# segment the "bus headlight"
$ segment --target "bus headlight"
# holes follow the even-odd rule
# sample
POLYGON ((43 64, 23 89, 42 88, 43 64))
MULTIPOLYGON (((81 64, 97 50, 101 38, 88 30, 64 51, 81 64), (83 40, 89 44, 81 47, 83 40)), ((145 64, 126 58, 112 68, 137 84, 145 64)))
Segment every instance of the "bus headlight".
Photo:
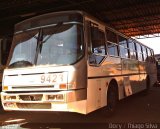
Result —
POLYGON ((8 90, 8 86, 3 86, 3 90, 6 91, 8 90))
POLYGON ((16 100, 16 96, 4 96, 4 100, 16 100))
POLYGON ((48 95, 48 100, 57 101, 64 101, 64 95, 62 94, 56 94, 54 95, 48 95))

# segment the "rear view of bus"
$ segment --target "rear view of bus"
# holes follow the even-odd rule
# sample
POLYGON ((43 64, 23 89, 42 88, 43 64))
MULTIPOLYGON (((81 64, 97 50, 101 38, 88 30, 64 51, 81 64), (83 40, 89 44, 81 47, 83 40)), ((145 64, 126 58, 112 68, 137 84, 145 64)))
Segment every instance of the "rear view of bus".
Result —
POLYGON ((15 26, 15 34, 14 34, 12 46, 8 62, 7 69, 4 71, 3 82, 2 102, 4 110, 8 110, 47 111, 69 111, 74 112, 85 113, 85 107, 87 92, 86 93, 87 81, 86 82, 87 74, 87 64, 85 60, 85 54, 83 36, 83 18, 80 13, 75 11, 76 12, 58 13, 52 13, 40 16, 24 21, 20 23, 15 26))

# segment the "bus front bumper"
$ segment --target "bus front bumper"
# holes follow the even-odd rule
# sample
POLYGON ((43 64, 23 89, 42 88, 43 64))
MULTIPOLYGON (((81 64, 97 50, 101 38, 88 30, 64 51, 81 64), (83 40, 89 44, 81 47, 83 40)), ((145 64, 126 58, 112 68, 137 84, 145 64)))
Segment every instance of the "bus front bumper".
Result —
POLYGON ((53 92, 33 93, 9 93, 3 92, 1 93, 1 97, 2 103, 4 110, 8 111, 12 110, 23 111, 55 111, 70 112, 74 112, 84 114, 86 114, 86 92, 85 88, 80 90, 53 92))

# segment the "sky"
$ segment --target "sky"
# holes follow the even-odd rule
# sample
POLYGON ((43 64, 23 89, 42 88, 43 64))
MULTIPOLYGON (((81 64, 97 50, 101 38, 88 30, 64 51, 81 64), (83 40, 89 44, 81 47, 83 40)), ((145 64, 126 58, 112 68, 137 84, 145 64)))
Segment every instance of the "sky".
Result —
POLYGON ((135 39, 137 40, 149 47, 153 49, 154 50, 154 54, 160 54, 160 37, 154 37, 156 38, 152 38, 140 39, 135 39))

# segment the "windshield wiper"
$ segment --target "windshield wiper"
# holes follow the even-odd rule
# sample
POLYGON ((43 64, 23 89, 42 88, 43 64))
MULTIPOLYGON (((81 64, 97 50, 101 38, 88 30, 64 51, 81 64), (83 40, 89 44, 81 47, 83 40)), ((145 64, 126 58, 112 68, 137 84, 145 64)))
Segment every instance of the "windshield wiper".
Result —
POLYGON ((33 66, 34 65, 30 62, 25 60, 20 60, 22 61, 18 61, 13 63, 8 66, 8 68, 17 68, 29 66, 33 66))
POLYGON ((58 22, 60 23, 56 23, 58 24, 54 26, 55 29, 53 33, 50 35, 43 41, 43 31, 41 28, 39 36, 37 42, 38 40, 37 50, 34 63, 37 64, 37 62, 38 54, 41 53, 42 47, 43 47, 43 43, 45 43, 49 38, 50 40, 50 36, 51 37, 59 30, 63 23, 64 22, 58 22))

